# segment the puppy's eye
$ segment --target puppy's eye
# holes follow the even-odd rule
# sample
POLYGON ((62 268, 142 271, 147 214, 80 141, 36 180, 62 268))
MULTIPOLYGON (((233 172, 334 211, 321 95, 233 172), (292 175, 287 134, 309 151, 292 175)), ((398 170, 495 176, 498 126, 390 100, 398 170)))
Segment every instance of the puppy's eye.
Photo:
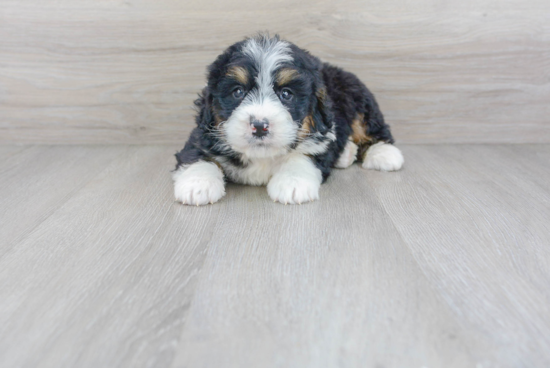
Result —
POLYGON ((282 100, 287 101, 287 102, 292 100, 294 96, 294 95, 291 90, 287 88, 283 88, 280 93, 280 96, 282 100))
POLYGON ((233 90, 233 97, 237 99, 242 99, 244 95, 244 90, 240 87, 238 87, 233 90))

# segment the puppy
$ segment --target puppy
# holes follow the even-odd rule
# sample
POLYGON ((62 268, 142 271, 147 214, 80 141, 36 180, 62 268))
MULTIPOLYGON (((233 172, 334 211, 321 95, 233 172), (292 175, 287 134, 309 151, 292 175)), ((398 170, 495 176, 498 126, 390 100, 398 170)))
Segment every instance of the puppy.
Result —
POLYGON ((232 45, 220 55, 208 69, 208 83, 195 103, 198 109, 196 127, 182 150, 176 154, 177 164, 173 176, 176 199, 184 204, 198 206, 219 201, 225 194, 225 181, 254 185, 267 185, 267 192, 273 201, 285 204, 300 204, 318 199, 320 186, 330 174, 332 168, 346 168, 359 159, 363 168, 387 171, 399 170, 404 162, 401 151, 393 145, 394 140, 373 95, 355 75, 321 61, 304 50, 278 37, 261 34, 232 45))

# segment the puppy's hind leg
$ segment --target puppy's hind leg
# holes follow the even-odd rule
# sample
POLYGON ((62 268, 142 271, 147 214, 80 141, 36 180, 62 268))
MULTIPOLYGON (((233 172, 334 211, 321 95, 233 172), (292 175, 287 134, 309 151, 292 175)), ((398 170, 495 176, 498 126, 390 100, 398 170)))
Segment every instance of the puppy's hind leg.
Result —
POLYGON ((345 169, 352 165, 357 159, 358 147, 352 140, 348 140, 345 147, 336 163, 334 165, 335 168, 345 169))
POLYGON ((372 94, 367 89, 366 94, 366 111, 364 116, 360 116, 354 121, 352 126, 353 132, 352 136, 360 146, 360 158, 363 162, 362 167, 368 169, 372 169, 382 171, 395 171, 400 170, 404 163, 404 159, 400 150, 393 145, 394 140, 391 133, 389 125, 385 123, 384 118, 372 94))
POLYGON ((403 166, 404 160, 403 156, 400 150, 392 144, 384 142, 379 142, 367 148, 363 161, 362 168, 371 169, 382 171, 397 171, 403 166))

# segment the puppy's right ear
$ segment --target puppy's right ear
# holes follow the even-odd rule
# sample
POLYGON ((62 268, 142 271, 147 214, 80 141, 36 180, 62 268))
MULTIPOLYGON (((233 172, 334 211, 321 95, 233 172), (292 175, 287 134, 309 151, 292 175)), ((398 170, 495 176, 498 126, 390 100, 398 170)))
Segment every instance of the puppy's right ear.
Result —
POLYGON ((214 116, 212 108, 212 96, 209 90, 209 86, 206 86, 199 95, 199 96, 194 102, 198 112, 196 116, 196 123, 199 128, 207 130, 214 125, 214 116))

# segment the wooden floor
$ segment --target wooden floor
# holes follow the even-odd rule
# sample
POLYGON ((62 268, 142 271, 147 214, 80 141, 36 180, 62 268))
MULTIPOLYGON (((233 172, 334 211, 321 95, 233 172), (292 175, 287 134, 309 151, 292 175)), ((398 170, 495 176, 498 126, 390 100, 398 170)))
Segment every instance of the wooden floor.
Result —
POLYGON ((550 367, 550 145, 496 145, 402 146, 406 160, 404 171, 393 173, 366 171, 357 166, 335 172, 321 190, 321 201, 301 206, 285 206, 271 202, 264 187, 228 186, 226 197, 218 204, 197 208, 174 203, 170 175, 176 146, 0 146, 0 367, 387 367, 550 367))

